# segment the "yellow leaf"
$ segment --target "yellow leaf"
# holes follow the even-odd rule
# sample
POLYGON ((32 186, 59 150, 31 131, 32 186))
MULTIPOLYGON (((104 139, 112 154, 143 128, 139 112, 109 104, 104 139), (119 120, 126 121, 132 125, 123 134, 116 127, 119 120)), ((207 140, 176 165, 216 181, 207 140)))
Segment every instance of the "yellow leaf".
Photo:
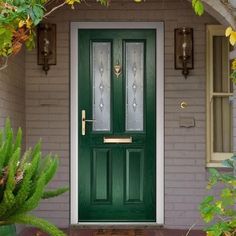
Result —
POLYGON ((21 20, 20 20, 18 24, 19 29, 20 28, 24 26, 25 25, 25 21, 21 20))
POLYGON ((231 45, 234 46, 236 42, 236 32, 232 31, 230 35, 230 39, 229 40, 231 45))
POLYGON ((66 0, 66 3, 70 5, 73 5, 75 2, 75 0, 66 0))
POLYGON ((214 233, 210 231, 207 231, 207 236, 214 236, 214 233))
POLYGON ((216 206, 220 209, 222 210, 222 201, 216 201, 216 206))
MULTIPOLYGON (((236 70, 236 59, 234 59, 231 66, 232 70, 236 70)), ((235 182, 236 182, 236 181, 235 180, 235 182)))
POLYGON ((26 26, 28 29, 31 28, 32 22, 30 19, 27 19, 26 22, 26 26))
POLYGON ((232 28, 233 27, 228 27, 225 32, 225 36, 227 37, 230 36, 231 32, 233 31, 232 28))

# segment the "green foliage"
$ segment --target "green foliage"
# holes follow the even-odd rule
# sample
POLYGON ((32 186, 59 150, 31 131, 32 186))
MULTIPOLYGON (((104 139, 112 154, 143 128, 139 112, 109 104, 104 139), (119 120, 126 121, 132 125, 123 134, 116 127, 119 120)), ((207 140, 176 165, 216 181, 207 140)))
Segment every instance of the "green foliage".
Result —
POLYGON ((42 229, 47 233, 54 236, 64 236, 66 235, 52 224, 45 220, 41 219, 38 218, 32 215, 18 214, 20 215, 15 215, 9 218, 8 221, 10 223, 28 224, 29 224, 38 228, 42 229))
POLYGON ((210 189, 219 183, 224 185, 224 188, 220 191, 219 196, 215 197, 211 195, 205 197, 202 201, 199 207, 200 212, 201 216, 206 223, 215 222, 205 229, 208 236, 236 236, 236 211, 235 207, 236 201, 236 176, 233 174, 236 169, 236 156, 231 157, 233 158, 224 161, 223 164, 227 167, 232 169, 234 171, 231 173, 221 173, 215 169, 209 169, 210 175, 208 183, 207 188, 210 189))
POLYGON ((58 158, 50 154, 44 158, 42 158, 41 149, 41 140, 36 144, 33 150, 29 149, 21 156, 22 129, 19 129, 15 138, 11 126, 9 118, 6 122, 4 131, 0 131, 0 222, 5 224, 16 223, 22 223, 31 224, 54 236, 60 236, 65 234, 56 228, 56 227, 45 221, 29 215, 27 213, 37 207, 41 199, 57 196, 69 190, 67 188, 61 188, 51 191, 43 191, 55 174, 58 166, 58 158))
POLYGON ((4 26, 0 24, 0 55, 5 56, 5 57, 12 53, 12 41, 13 35, 12 31, 11 31, 6 28, 4 28, 4 26))
POLYGON ((42 199, 46 199, 50 198, 55 197, 64 193, 68 191, 70 189, 67 187, 63 187, 61 188, 57 188, 59 189, 49 191, 45 191, 43 194, 42 199))
POLYGON ((29 0, 25 1, 19 0, 4 0, 0 2, 0 56, 8 56, 16 53, 20 50, 23 43, 27 43, 26 44, 29 48, 33 46, 32 41, 35 35, 35 26, 41 21, 42 21, 45 10, 43 5, 43 1, 39 0, 29 0))
POLYGON ((204 12, 204 8, 203 4, 201 0, 192 0, 192 6, 196 14, 196 15, 201 16, 204 12))
MULTIPOLYGON (((74 4, 81 4, 82 2, 86 2, 86 0, 65 0, 56 2, 52 0, 0 0, 0 57, 9 57, 10 55, 18 53, 21 49, 23 44, 26 44, 27 49, 31 49, 35 47, 35 43, 36 27, 42 20, 55 10, 61 7, 66 4, 70 5, 73 10, 74 8, 74 4), (52 2, 55 6, 47 13, 46 4, 50 5, 52 2)), ((94 0, 104 6, 109 6, 111 0, 94 0)), ((137 2, 141 2, 146 0, 131 0, 137 2)))

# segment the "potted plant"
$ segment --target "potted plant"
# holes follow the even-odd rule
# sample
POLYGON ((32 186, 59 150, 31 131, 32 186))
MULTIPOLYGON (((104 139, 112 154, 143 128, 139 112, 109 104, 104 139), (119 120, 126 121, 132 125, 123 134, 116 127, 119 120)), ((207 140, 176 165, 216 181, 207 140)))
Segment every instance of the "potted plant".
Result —
POLYGON ((235 236, 236 234, 236 182, 236 156, 231 157, 233 158, 224 161, 223 165, 230 168, 231 172, 222 173, 214 169, 209 169, 210 175, 209 181, 207 187, 209 189, 218 184, 222 184, 220 185, 223 186, 219 192, 218 196, 209 195, 204 198, 199 207, 202 218, 207 223, 214 222, 204 230, 207 232, 207 236, 235 236))
POLYGON ((28 224, 38 228, 48 233, 53 236, 61 236, 66 235, 55 226, 45 220, 29 214, 30 211, 37 207, 41 199, 49 198, 57 196, 67 191, 68 187, 65 187, 50 191, 45 190, 46 187, 55 174, 58 166, 58 157, 50 154, 42 158, 41 147, 41 140, 36 144, 34 148, 30 148, 22 154, 22 131, 20 127, 15 138, 14 136, 9 119, 7 119, 4 130, 0 132, 0 226, 0 235, 9 236, 17 235, 13 226, 15 223, 24 224, 28 224))

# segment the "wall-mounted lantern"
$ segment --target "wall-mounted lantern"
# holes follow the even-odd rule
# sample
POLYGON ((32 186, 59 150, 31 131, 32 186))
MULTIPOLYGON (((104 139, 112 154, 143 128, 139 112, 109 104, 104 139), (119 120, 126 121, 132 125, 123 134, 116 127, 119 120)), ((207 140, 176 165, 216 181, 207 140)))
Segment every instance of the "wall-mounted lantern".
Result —
POLYGON ((37 32, 38 52, 38 65, 42 65, 42 66, 43 71, 44 69, 46 76, 50 68, 50 65, 56 65, 56 24, 42 23, 38 26, 37 32))
POLYGON ((183 28, 179 28, 175 29, 175 69, 182 70, 182 73, 186 79, 188 75, 190 70, 194 68, 193 51, 193 29, 184 27, 183 28))

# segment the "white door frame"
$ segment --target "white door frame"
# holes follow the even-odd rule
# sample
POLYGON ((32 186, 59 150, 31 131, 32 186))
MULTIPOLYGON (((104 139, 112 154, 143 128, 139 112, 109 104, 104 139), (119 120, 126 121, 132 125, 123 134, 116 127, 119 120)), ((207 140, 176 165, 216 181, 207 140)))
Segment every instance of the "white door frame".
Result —
MULTIPOLYGON (((83 29, 156 29, 156 141, 156 208, 156 222, 150 224, 164 225, 164 26, 163 22, 72 22, 70 29, 70 100, 71 107, 70 122, 70 191, 70 220, 71 224, 81 225, 90 224, 92 223, 79 223, 78 210, 78 138, 78 96, 78 30, 83 29)), ((130 225, 137 224, 141 226, 142 222, 134 223, 130 222, 124 223, 116 223, 118 224, 126 224, 130 225)), ((102 223, 102 225, 109 224, 115 225, 113 221, 112 223, 102 223)), ((149 223, 144 222, 142 223, 149 226, 149 223)))

